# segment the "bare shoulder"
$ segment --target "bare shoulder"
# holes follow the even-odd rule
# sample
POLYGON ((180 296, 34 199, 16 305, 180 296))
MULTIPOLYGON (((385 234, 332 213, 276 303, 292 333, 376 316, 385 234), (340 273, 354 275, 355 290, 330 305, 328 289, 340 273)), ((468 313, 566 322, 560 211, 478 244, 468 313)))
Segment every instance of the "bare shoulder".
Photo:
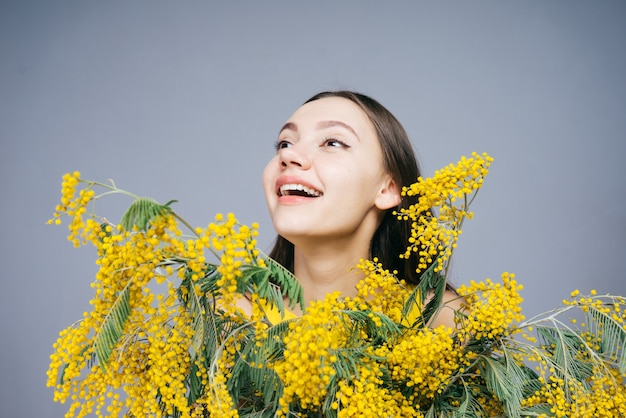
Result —
POLYGON ((236 306, 244 312, 247 316, 251 316, 252 314, 252 303, 249 298, 245 296, 241 296, 236 299, 236 306))
POLYGON ((433 328, 443 325, 453 328, 459 327, 458 326, 455 319, 459 312, 463 312, 464 308, 464 301, 463 297, 452 291, 448 290, 444 293, 442 300, 441 308, 434 317, 429 325, 433 328))

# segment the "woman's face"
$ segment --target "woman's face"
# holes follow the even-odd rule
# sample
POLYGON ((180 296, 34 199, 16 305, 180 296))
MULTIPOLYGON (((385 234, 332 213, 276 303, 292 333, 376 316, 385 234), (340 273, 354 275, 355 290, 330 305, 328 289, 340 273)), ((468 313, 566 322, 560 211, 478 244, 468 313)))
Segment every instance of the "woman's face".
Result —
POLYGON ((263 184, 270 215, 277 232, 297 245, 300 239, 307 239, 355 236, 365 228, 370 228, 372 235, 378 224, 381 211, 397 205, 400 199, 397 189, 383 168, 381 147, 372 123, 358 105, 347 99, 336 97, 315 100, 303 105, 290 117, 281 130, 278 137, 276 154, 270 161, 263 172, 263 184))

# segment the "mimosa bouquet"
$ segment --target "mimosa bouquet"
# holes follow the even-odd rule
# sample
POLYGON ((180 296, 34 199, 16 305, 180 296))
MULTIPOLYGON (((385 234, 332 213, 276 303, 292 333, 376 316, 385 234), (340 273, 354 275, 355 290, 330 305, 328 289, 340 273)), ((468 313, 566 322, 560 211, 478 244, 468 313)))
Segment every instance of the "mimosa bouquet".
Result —
POLYGON ((206 227, 192 228, 173 208, 174 201, 164 204, 120 190, 113 182, 101 183, 82 179, 77 172, 64 175, 61 201, 50 223, 69 218, 69 240, 78 246, 90 243, 96 247, 98 271, 93 282, 92 308, 82 319, 61 332, 51 357, 47 385, 54 387, 54 400, 70 404, 66 416, 196 417, 626 417, 626 299, 620 296, 581 295, 576 291, 558 308, 527 321, 521 313, 521 287, 509 272, 496 281, 471 282, 456 289, 464 308, 455 311, 456 327, 432 325, 444 306, 449 262, 465 219, 471 218, 470 205, 482 184, 492 158, 475 153, 402 190, 405 195, 419 196, 418 203, 397 213, 398 222, 410 222, 413 234, 402 257, 415 253, 420 257, 421 284, 408 285, 376 260, 363 260, 354 268, 366 277, 358 283, 356 297, 344 297, 337 292, 304 307, 301 287, 291 273, 257 249, 257 225, 240 225, 233 214, 219 215, 206 227), (131 196, 132 205, 116 225, 92 212, 94 202, 114 192, 131 196), (238 308, 242 297, 251 302, 251 313, 238 308), (304 314, 298 316, 290 313, 297 305, 304 314))

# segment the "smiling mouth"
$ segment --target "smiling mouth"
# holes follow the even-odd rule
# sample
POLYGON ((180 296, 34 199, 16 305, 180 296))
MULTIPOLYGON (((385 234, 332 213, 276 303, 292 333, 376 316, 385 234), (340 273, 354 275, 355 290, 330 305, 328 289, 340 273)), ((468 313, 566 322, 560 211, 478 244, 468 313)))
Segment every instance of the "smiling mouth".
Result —
POLYGON ((323 193, 319 191, 303 185, 301 184, 284 184, 279 187, 278 196, 291 196, 314 197, 319 197, 323 195, 323 193))

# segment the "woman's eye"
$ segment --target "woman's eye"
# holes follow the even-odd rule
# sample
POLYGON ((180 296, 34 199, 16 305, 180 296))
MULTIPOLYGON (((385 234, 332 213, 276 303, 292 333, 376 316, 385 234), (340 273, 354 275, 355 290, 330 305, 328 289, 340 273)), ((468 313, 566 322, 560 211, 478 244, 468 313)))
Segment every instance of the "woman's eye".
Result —
POLYGON ((323 145, 325 146, 332 147, 338 147, 349 148, 349 145, 342 141, 334 138, 328 138, 324 141, 323 145))
POLYGON ((274 146, 276 150, 277 151, 281 149, 290 147, 291 145, 292 144, 288 141, 284 140, 278 140, 275 144, 275 146, 274 146))

